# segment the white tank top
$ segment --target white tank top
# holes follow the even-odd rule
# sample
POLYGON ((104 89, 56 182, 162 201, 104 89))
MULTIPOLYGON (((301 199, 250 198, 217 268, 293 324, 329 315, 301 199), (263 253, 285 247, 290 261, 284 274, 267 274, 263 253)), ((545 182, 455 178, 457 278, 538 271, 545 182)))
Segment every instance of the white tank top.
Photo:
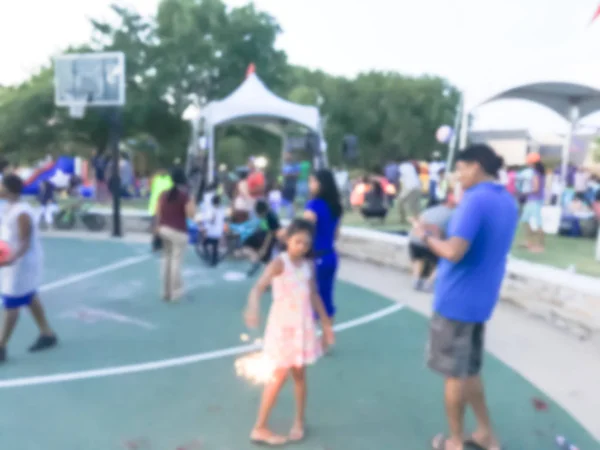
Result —
POLYGON ((225 212, 224 208, 211 206, 207 211, 204 224, 206 229, 206 236, 210 238, 216 239, 220 239, 223 235, 225 224, 225 212))
POLYGON ((21 202, 11 205, 7 205, 3 212, 3 216, 0 222, 0 239, 8 243, 12 250, 16 251, 20 245, 19 238, 18 219, 21 214, 27 214, 30 218, 32 226, 31 243, 27 252, 10 266, 0 268, 0 293, 3 295, 19 297, 35 291, 39 288, 41 282, 43 253, 33 208, 27 203, 21 202))

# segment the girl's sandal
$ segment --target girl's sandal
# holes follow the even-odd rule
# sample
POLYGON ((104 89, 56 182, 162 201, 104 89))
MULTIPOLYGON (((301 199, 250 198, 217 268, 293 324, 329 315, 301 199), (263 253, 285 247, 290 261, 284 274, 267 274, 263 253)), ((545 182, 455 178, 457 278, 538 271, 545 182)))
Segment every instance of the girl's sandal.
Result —
POLYGON ((257 445, 276 446, 280 446, 285 445, 289 440, 283 436, 281 436, 274 434, 263 435, 255 430, 253 430, 250 435, 250 439, 252 443, 257 445))
POLYGON ((448 448, 448 438, 445 434, 440 434, 435 436, 432 440, 431 445, 431 449, 434 450, 447 450, 448 448))
POLYGON ((305 436, 305 432, 303 428, 299 427, 292 427, 289 434, 289 441, 292 442, 299 442, 303 440, 305 436))

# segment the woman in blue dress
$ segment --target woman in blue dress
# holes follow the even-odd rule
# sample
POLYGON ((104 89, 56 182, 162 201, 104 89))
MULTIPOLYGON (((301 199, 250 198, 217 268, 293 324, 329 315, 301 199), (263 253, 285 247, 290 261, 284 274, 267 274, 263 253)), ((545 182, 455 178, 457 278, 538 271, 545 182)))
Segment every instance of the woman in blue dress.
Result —
POLYGON ((309 180, 309 188, 311 197, 306 206, 303 217, 315 224, 315 233, 313 247, 315 258, 315 264, 317 287, 329 317, 333 320, 336 310, 334 302, 334 286, 338 265, 338 256, 335 249, 335 244, 339 231, 343 209, 339 192, 332 172, 325 168, 314 173, 309 180))

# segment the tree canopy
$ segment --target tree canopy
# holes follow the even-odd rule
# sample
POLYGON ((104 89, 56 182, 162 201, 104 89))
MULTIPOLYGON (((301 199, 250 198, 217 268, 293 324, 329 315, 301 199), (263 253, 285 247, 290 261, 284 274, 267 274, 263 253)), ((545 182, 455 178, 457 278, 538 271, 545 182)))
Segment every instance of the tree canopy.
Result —
MULTIPOLYGON (((393 157, 427 158, 436 147, 435 132, 439 125, 453 123, 459 92, 447 80, 436 76, 408 76, 392 72, 367 72, 353 78, 341 77, 288 64, 286 53, 275 45, 282 30, 274 17, 250 4, 231 9, 220 0, 162 0, 154 17, 145 17, 130 8, 115 4, 111 7, 115 19, 108 21, 92 20, 93 32, 88 46, 68 49, 64 52, 123 51, 127 57, 127 103, 124 109, 124 140, 132 145, 152 141, 152 145, 140 146, 154 149, 165 161, 184 154, 190 132, 188 125, 181 120, 182 111, 195 99, 213 100, 226 96, 242 82, 249 64, 254 63, 261 78, 275 93, 297 103, 321 105, 321 111, 326 120, 325 132, 330 162, 335 165, 342 163, 341 145, 344 134, 355 134, 359 141, 361 159, 355 164, 368 168, 393 157)), ((32 160, 46 153, 84 153, 90 149, 104 149, 108 136, 107 121, 102 112, 92 110, 81 120, 74 120, 54 105, 53 70, 50 64, 18 86, 0 87, 0 151, 22 161, 32 160)), ((231 164, 241 163, 248 155, 258 152, 278 161, 280 150, 278 139, 262 131, 245 127, 229 127, 219 131, 217 138, 217 158, 231 164)))

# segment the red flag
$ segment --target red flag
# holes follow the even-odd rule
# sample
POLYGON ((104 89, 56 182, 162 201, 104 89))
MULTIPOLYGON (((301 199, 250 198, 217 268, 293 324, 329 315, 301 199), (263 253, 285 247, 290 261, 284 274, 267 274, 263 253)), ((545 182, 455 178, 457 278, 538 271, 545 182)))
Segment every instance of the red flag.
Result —
POLYGON ((248 77, 256 72, 256 67, 254 63, 250 63, 247 69, 246 76, 247 77, 248 77))
POLYGON ((594 22, 600 17, 600 5, 599 5, 591 20, 590 21, 589 25, 590 25, 594 22))

